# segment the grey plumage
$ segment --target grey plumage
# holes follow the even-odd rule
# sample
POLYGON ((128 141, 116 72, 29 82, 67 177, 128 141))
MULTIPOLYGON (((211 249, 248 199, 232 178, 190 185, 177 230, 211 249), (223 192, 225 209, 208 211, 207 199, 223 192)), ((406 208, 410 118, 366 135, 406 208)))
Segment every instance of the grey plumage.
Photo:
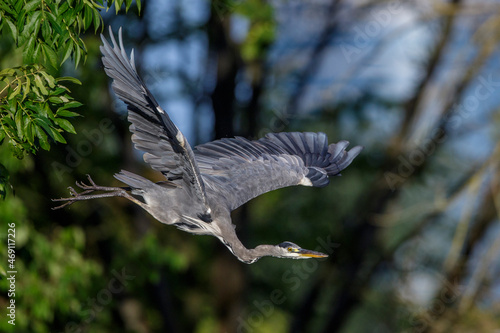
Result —
POLYGON ((222 139, 195 147, 195 155, 204 183, 216 193, 222 194, 230 209, 233 210, 253 198, 269 191, 293 185, 307 185, 321 187, 328 185, 330 176, 338 175, 358 155, 362 148, 358 146, 348 151, 344 151, 349 142, 343 141, 336 144, 328 145, 327 136, 323 133, 271 133, 256 141, 250 141, 241 137, 230 139, 222 139))
POLYGON ((132 139, 137 149, 145 152, 144 159, 152 168, 161 172, 171 181, 178 183, 182 181, 185 189, 190 192, 192 199, 192 205, 202 210, 202 214, 207 214, 208 208, 204 189, 191 147, 183 135, 171 120, 167 113, 161 108, 140 77, 137 73, 132 53, 129 61, 124 49, 120 31, 119 45, 118 45, 110 28, 110 35, 113 48, 101 34, 103 44, 100 48, 103 55, 102 59, 106 74, 113 79, 112 87, 117 96, 128 105, 128 120, 132 123, 129 130, 133 133, 132 139))
POLYGON ((322 253, 303 249, 290 241, 275 245, 261 245, 249 250, 239 241, 231 221, 230 212, 260 194, 287 186, 300 185, 323 187, 329 184, 329 177, 339 175, 361 151, 363 147, 357 146, 347 151, 348 141, 329 144, 325 133, 271 133, 254 142, 241 137, 218 140, 200 145, 192 149, 183 135, 160 106, 145 85, 136 70, 132 53, 129 60, 124 49, 120 30, 117 44, 110 28, 111 46, 103 36, 101 49, 105 71, 113 80, 112 87, 118 97, 128 105, 128 119, 131 123, 132 140, 136 148, 144 152, 143 158, 152 168, 161 172, 166 177, 166 181, 155 183, 141 176, 123 170, 114 176, 131 188, 115 188, 96 186, 89 176, 90 185, 77 183, 85 192, 77 193, 71 188, 72 197, 55 201, 67 201, 59 208, 77 201, 112 196, 123 196, 139 205, 161 222, 194 234, 208 234, 219 238, 237 258, 246 263, 254 262, 263 256, 298 258, 325 257, 322 253), (128 191, 143 198, 142 202, 131 196, 128 191), (90 194, 94 191, 105 191, 105 194, 90 194))

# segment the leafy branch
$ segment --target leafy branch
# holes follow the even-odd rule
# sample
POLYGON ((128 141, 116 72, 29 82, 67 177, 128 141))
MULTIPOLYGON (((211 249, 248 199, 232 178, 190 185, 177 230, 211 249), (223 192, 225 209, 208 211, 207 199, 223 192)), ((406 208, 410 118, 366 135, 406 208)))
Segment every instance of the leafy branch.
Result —
POLYGON ((77 79, 68 77, 55 78, 44 71, 40 65, 29 65, 0 71, 0 144, 7 140, 17 158, 22 158, 26 152, 35 153, 39 146, 45 150, 50 150, 49 137, 56 142, 67 143, 61 133, 63 132, 76 133, 73 126, 66 118, 70 118, 80 115, 69 110, 82 105, 69 95, 70 90, 60 83, 66 81, 81 84, 77 79))
MULTIPOLYGON (((127 12, 132 4, 133 0, 112 0, 105 3, 101 0, 30 0, 0 0, 0 31, 5 36, 12 39, 17 49, 22 51, 22 62, 21 66, 0 70, 0 145, 6 141, 12 149, 14 156, 21 159, 28 153, 35 153, 40 149, 49 150, 51 142, 67 143, 62 133, 76 133, 69 119, 80 115, 69 110, 83 105, 70 97, 70 91, 62 82, 70 82, 81 84, 77 79, 69 77, 56 78, 50 74, 58 71, 61 65, 71 58, 76 67, 87 58, 87 48, 80 35, 93 26, 95 33, 104 25, 100 11, 115 6, 116 14, 124 5, 127 12)), ((1 174, 6 177, 0 177, 0 197, 4 197, 8 174, 4 167, 1 174)), ((139 13, 141 8, 141 0, 135 0, 139 13)))

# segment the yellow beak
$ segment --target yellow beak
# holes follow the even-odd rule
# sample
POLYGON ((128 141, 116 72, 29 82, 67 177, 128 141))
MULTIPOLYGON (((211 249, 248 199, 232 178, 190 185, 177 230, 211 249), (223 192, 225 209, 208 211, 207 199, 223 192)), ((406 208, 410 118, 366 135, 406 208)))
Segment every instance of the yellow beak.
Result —
POLYGON ((303 249, 301 249, 297 252, 299 253, 301 257, 305 257, 320 258, 328 257, 328 255, 323 253, 309 250, 303 249))

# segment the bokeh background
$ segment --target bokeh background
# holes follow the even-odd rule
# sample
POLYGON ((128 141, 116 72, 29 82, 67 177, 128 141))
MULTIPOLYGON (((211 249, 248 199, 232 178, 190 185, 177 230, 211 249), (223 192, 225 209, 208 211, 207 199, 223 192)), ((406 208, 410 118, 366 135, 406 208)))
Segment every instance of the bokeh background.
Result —
MULTIPOLYGON (((125 106, 112 95, 100 59, 98 34, 87 34, 88 60, 76 70, 70 63, 60 73, 80 78, 83 86, 71 85, 74 98, 84 103, 74 124, 78 134, 65 136, 69 144, 52 144, 52 149, 17 161, 5 144, 0 146, 0 161, 10 172, 13 189, 0 204, 2 267, 7 263, 7 223, 16 222, 16 327, 7 324, 6 312, 8 283, 2 274, 0 330, 22 332, 409 332, 496 332, 500 330, 500 227, 500 149, 498 144, 500 120, 500 1, 461 1, 231 0, 144 0, 140 17, 134 8, 126 13, 102 12, 106 26, 123 27, 126 49, 135 49, 137 67, 147 85, 193 146, 216 138, 238 135, 253 138, 278 131, 323 131, 333 143, 342 139, 366 148, 351 166, 325 188, 287 188, 260 196, 232 213, 239 236, 248 247, 290 240, 304 247, 330 253, 328 260, 289 260, 265 258, 250 266, 239 262, 215 237, 191 235, 161 224, 126 200, 117 198, 82 202, 54 212, 51 198, 68 196, 67 187, 91 174, 98 185, 121 185, 111 176, 123 168, 156 180, 163 178, 144 163, 139 152, 132 150, 125 106)), ((6 43, 2 43, 0 64, 16 62, 6 43)))

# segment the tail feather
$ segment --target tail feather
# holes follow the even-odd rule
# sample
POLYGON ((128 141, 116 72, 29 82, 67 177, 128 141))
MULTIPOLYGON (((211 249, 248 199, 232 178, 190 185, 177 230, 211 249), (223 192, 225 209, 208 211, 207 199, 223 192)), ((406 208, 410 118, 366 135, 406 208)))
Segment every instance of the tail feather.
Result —
POLYGON ((128 185, 133 189, 142 189, 153 186, 154 184, 153 182, 143 177, 133 173, 125 170, 121 170, 120 172, 114 175, 115 178, 124 183, 128 185))

